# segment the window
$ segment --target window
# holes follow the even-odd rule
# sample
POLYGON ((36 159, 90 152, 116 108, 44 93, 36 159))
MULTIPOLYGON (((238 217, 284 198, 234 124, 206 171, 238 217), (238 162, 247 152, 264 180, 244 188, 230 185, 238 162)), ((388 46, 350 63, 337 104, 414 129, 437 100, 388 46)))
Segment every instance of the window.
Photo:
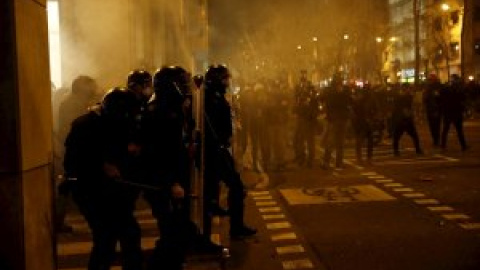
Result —
POLYGON ((450 13, 450 18, 453 24, 458 24, 460 19, 460 12, 461 11, 457 10, 450 13))
POLYGON ((451 42, 450 45, 450 54, 451 58, 458 58, 460 54, 460 46, 459 42, 451 42))

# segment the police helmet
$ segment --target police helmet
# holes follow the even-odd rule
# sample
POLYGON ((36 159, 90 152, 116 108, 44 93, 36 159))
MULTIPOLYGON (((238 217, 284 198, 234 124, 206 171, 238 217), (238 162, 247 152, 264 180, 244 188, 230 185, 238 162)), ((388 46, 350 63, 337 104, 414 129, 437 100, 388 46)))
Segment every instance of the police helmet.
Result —
POLYGON ((127 88, 131 88, 138 85, 139 86, 145 87, 147 85, 151 85, 152 79, 152 77, 150 73, 144 70, 134 70, 129 73, 129 74, 127 78, 127 88))
POLYGON ((104 96, 101 103, 101 112, 103 116, 115 118, 128 118, 133 115, 136 106, 135 97, 132 93, 125 88, 121 87, 115 87, 107 92, 104 96))
POLYGON ((190 74, 183 68, 179 66, 165 66, 156 71, 154 75, 153 81, 153 85, 155 93, 160 93, 163 95, 175 94, 184 97, 182 96, 190 95, 190 74))
POLYGON ((208 69, 205 75, 205 84, 207 93, 217 93, 224 94, 229 86, 228 80, 231 76, 229 69, 224 65, 211 65, 208 69))

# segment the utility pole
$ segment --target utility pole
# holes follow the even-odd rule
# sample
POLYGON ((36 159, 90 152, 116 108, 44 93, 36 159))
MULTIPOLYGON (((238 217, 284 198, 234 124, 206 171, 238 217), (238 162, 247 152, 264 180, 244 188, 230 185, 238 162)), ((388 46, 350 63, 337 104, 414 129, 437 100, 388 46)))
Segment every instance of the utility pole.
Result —
POLYGON ((420 53, 420 8, 419 8, 421 0, 415 0, 413 1, 414 23, 414 29, 415 27, 414 34, 415 58, 414 79, 414 83, 416 86, 419 85, 419 78, 421 58, 420 53))

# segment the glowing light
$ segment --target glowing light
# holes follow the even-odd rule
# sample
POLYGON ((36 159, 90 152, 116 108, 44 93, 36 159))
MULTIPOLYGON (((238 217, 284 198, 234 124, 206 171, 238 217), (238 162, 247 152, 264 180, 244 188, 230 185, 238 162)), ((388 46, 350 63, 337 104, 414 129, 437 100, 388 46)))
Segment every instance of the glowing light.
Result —
POLYGON ((468 78, 469 81, 474 81, 474 76, 470 75, 468 78))
POLYGON ((391 37, 390 40, 391 42, 395 42, 399 39, 396 37, 391 37))
POLYGON ((299 44, 297 47, 298 50, 301 50, 302 48, 301 44, 300 46, 299 44))
POLYGON ((348 34, 345 34, 344 37, 345 40, 348 40, 350 38, 348 34))
POLYGON ((383 40, 383 38, 379 37, 376 38, 377 43, 381 43, 383 40))
POLYGON ((319 40, 318 39, 317 37, 313 37, 312 40, 313 41, 315 42, 319 40))
POLYGON ((447 4, 445 3, 441 5, 441 9, 444 11, 446 11, 450 10, 450 6, 447 4))

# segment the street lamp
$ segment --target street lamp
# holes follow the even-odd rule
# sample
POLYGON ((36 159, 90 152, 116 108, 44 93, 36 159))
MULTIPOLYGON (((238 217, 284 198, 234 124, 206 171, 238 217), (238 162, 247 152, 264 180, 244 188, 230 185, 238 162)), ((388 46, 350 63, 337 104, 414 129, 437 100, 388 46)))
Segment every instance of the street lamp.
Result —
POLYGON ((383 42, 383 38, 381 37, 377 37, 376 39, 377 43, 379 43, 383 42))
POLYGON ((349 39, 349 35, 347 34, 345 34, 344 37, 345 40, 348 40, 349 39))

